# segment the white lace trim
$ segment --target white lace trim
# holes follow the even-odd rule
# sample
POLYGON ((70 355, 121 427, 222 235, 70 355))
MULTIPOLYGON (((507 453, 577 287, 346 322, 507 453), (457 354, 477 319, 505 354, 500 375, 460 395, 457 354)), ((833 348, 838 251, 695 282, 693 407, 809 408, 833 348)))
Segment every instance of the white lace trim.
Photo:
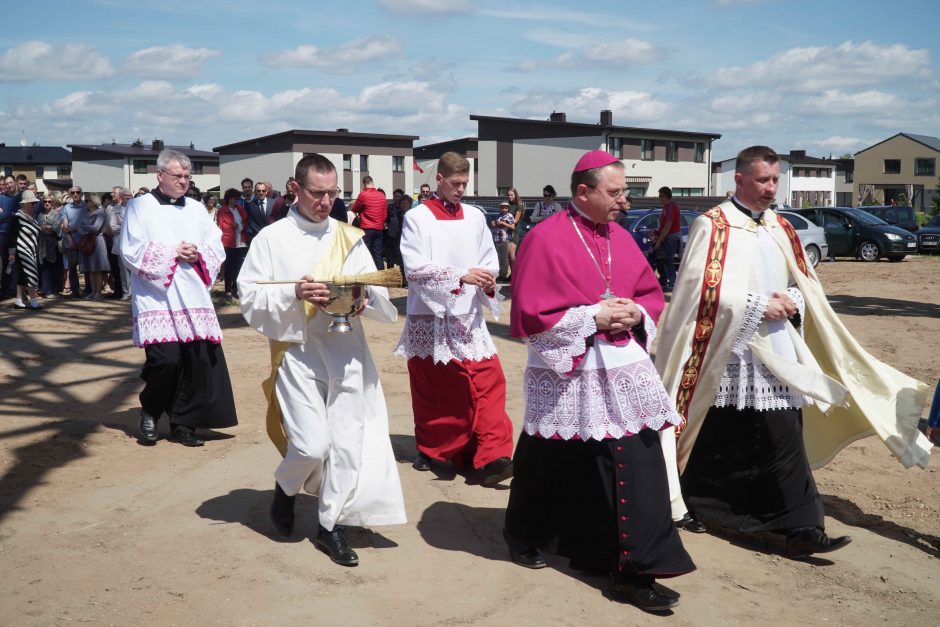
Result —
POLYGON ((732 354, 741 357, 763 320, 769 301, 768 297, 761 295, 748 293, 746 307, 741 327, 732 346, 732 354))
POLYGON ((402 334, 394 354, 409 358, 416 357, 420 358, 433 357, 434 363, 446 363, 453 359, 478 361, 492 357, 497 351, 486 326, 482 311, 454 316, 415 315, 411 313, 406 317, 402 334))
POLYGON ((798 331, 801 337, 803 336, 804 326, 803 322, 805 319, 805 301, 800 290, 796 287, 788 287, 787 293, 797 307, 800 318, 800 326, 798 327, 798 331))
POLYGON ((581 306, 568 309, 561 319, 551 328, 543 332, 528 337, 524 340, 556 373, 565 374, 572 370, 574 358, 584 354, 587 349, 586 340, 597 331, 595 317, 601 308, 600 303, 589 306, 581 306))
POLYGON ((644 350, 649 353, 657 334, 657 329, 656 324, 645 308, 637 303, 637 306, 643 314, 643 324, 646 335, 646 342, 643 346, 644 350))
POLYGON ((207 340, 217 343, 222 341, 222 332, 214 309, 210 307, 184 309, 179 311, 157 310, 143 312, 133 318, 133 341, 135 346, 141 347, 154 343, 177 342, 188 342, 196 340, 207 340))
POLYGON ((719 384, 713 406, 718 407, 732 406, 738 409, 752 408, 760 411, 799 408, 808 403, 799 391, 790 390, 788 386, 777 379, 763 363, 728 363, 719 384))
POLYGON ((447 313, 454 304, 463 287, 460 280, 469 270, 446 266, 428 264, 407 273, 407 279, 412 288, 412 293, 416 294, 419 300, 425 305, 436 315, 441 316, 447 313))
POLYGON ((523 427, 528 434, 550 438, 556 436, 566 440, 576 437, 599 440, 638 433, 645 428, 660 430, 667 424, 678 425, 681 420, 663 386, 654 365, 648 357, 643 360, 609 369, 577 371, 571 376, 562 375, 551 369, 528 367, 524 376, 525 397, 526 401, 523 427))

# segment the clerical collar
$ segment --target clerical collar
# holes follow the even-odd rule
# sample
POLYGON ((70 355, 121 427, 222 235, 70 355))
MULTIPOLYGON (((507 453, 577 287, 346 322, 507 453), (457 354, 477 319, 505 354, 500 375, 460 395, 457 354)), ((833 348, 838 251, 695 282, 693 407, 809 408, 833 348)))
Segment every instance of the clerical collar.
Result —
POLYGON ((606 226, 607 225, 597 222, 588 216, 581 210, 577 206, 573 201, 569 201, 569 207, 573 209, 577 214, 587 222, 589 227, 600 230, 602 226, 606 226))
POLYGON ((763 212, 755 212, 751 209, 738 200, 736 195, 731 198, 732 203, 743 213, 754 220, 756 224, 760 224, 763 212))
POLYGON ((150 192, 158 202, 160 205, 166 205, 185 206, 185 194, 176 199, 171 199, 160 190, 158 186, 150 192))
POLYGON ((459 203, 451 203, 442 198, 436 193, 432 193, 432 198, 438 199, 445 209, 454 215, 458 211, 459 207, 459 203))
POLYGON ((302 230, 309 231, 317 231, 315 232, 326 231, 329 229, 330 218, 328 217, 324 220, 320 222, 316 222, 307 218, 301 213, 297 204, 291 206, 289 215, 293 217, 296 223, 302 230))

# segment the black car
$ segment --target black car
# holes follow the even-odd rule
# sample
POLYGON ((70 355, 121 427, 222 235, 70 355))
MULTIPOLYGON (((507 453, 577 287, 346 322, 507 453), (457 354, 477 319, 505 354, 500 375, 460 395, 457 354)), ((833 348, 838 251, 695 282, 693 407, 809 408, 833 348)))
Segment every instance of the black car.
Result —
POLYGON ((925 226, 920 228, 917 233, 919 244, 919 251, 922 253, 936 253, 940 252, 940 214, 932 218, 925 226))
POLYGON ((891 225, 899 227, 913 233, 918 230, 915 213, 913 207, 907 206, 883 205, 885 206, 867 206, 859 207, 859 209, 871 214, 891 225))
POLYGON ((899 227, 890 225, 876 216, 859 209, 842 207, 819 207, 796 209, 792 210, 824 228, 829 248, 829 257, 844 256, 854 257, 867 261, 875 261, 884 256, 891 261, 901 261, 907 254, 917 252, 917 238, 911 233, 899 227))

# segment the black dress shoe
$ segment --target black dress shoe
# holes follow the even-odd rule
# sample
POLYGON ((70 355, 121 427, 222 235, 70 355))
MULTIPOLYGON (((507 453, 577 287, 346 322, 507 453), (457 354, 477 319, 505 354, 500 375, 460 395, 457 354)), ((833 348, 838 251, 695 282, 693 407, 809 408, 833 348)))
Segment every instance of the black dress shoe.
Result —
POLYGON ((792 535, 788 535, 786 543, 786 553, 789 558, 800 559, 816 553, 825 553, 837 550, 851 543, 851 536, 842 536, 835 538, 829 537, 823 530, 816 527, 811 528, 803 529, 792 535))
POLYGON ((419 452, 413 459, 412 466, 415 470, 420 471, 427 471, 431 470, 431 459, 423 453, 419 452))
POLYGON ((145 410, 141 409, 139 416, 139 432, 141 439, 147 442, 154 443, 158 440, 157 418, 154 417, 148 414, 145 410))
POLYGON ((612 596, 617 599, 631 604, 645 611, 654 612, 660 612, 669 610, 677 606, 679 602, 678 597, 661 593, 654 589, 650 583, 638 583, 615 577, 611 584, 610 591, 612 596))
POLYGON ((686 513, 681 519, 675 522, 676 527, 679 529, 683 529, 692 533, 706 533, 706 527, 690 513, 686 513))
POLYGON ((188 447, 200 447, 205 444, 204 440, 197 437, 194 428, 175 425, 171 425, 171 435, 172 439, 181 444, 188 447))
POLYGON ((486 464, 480 471, 480 483, 485 486, 493 486, 498 484, 504 480, 512 477, 513 473, 513 467, 512 460, 508 457, 501 457, 486 464))
POLYGON ((508 530, 503 528, 503 536, 509 549, 511 560, 515 563, 521 566, 532 569, 538 569, 545 568, 547 565, 541 553, 537 548, 526 545, 516 540, 509 534, 508 530))
POLYGON ((296 496, 288 496, 276 481, 272 504, 270 510, 270 518, 276 532, 283 537, 288 537, 292 534, 294 523, 294 505, 296 496))
POLYGON ((332 531, 328 531, 321 526, 314 542, 318 549, 327 554, 334 563, 345 566, 358 566, 358 556, 355 552, 348 544, 344 535, 343 529, 340 525, 336 525, 332 531))

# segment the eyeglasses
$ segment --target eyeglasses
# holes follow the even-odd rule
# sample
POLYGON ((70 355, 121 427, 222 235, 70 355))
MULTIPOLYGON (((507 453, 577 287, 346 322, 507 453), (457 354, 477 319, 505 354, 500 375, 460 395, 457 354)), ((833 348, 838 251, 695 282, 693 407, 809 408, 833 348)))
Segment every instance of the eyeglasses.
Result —
POLYGON ((180 181, 191 181, 193 177, 191 174, 177 174, 171 173, 166 170, 161 170, 159 171, 171 177, 175 180, 180 181))
POLYGON ((42 200, 43 204, 51 204, 54 202, 51 200, 42 200))
MULTIPOLYGON (((630 203, 629 191, 631 191, 627 188, 622 188, 614 191, 610 190, 604 190, 611 199, 617 199, 623 196, 630 203)), ((597 189, 597 186, 587 185, 586 186, 592 189, 597 189)))
POLYGON ((308 192, 313 200, 319 202, 327 195, 331 200, 335 200, 341 192, 341 190, 337 188, 330 190, 314 190, 302 185, 298 181, 297 186, 308 192))
POLYGON ((70 190, 68 193, 71 195, 79 195, 83 192, 75 190, 70 190))

